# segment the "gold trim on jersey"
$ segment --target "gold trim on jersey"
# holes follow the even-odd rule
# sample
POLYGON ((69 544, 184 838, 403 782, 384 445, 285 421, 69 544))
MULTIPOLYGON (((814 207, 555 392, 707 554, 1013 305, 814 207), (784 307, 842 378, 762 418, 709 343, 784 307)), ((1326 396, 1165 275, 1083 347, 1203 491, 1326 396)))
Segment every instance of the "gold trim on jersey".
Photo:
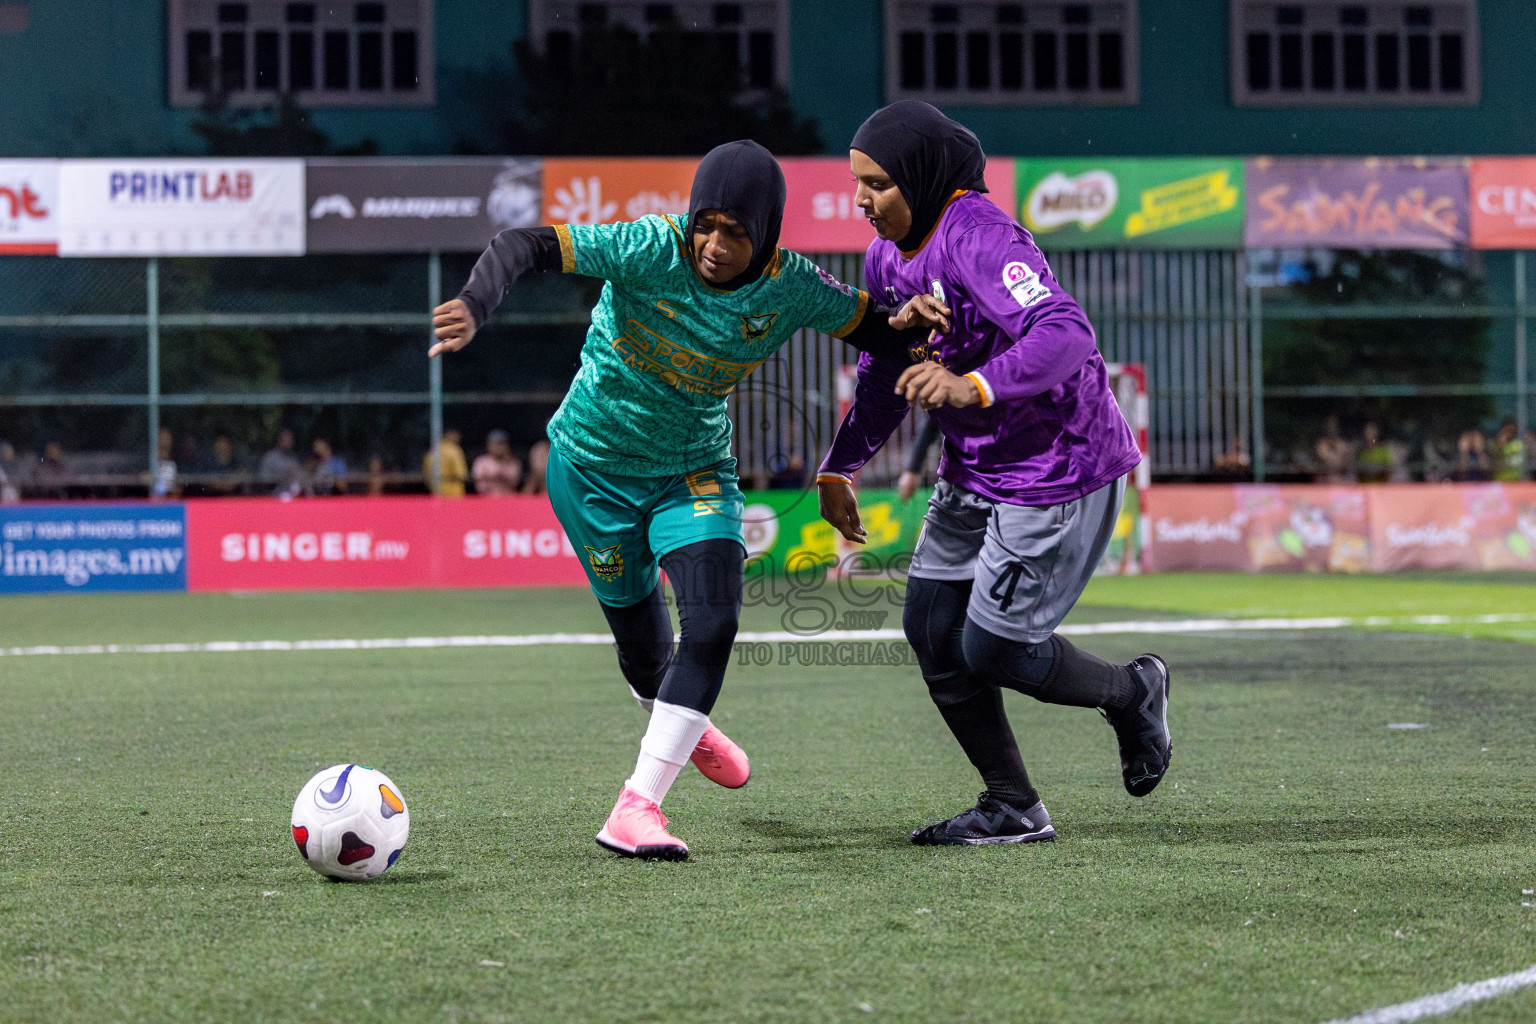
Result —
POLYGON ((869 294, 861 289, 856 292, 858 300, 856 310, 844 324, 835 330, 830 332, 831 336, 842 339, 859 326, 868 311, 869 305, 869 294))
POLYGON ((561 269, 563 273, 575 273, 575 259, 574 246, 569 226, 563 224, 554 226, 561 253, 561 269))

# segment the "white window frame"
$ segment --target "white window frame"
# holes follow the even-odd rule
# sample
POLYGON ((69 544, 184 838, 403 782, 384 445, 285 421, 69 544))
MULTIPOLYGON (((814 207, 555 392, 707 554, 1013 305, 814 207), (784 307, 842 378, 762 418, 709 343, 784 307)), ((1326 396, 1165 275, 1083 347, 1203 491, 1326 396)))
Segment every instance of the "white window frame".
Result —
MULTIPOLYGON (((386 108, 432 106, 435 102, 435 44, 433 0, 372 0, 383 5, 386 15, 378 30, 383 33, 383 88, 365 91, 358 87, 358 33, 373 28, 355 22, 356 0, 314 0, 315 20, 308 25, 287 22, 288 0, 244 0, 248 19, 242 24, 246 35, 247 88, 224 94, 228 106, 235 108, 267 108, 288 90, 290 63, 290 32, 309 30, 314 35, 315 88, 291 93, 298 104, 306 108, 337 107, 386 108), (326 30, 348 32, 349 86, 346 90, 324 89, 324 50, 321 37, 326 30), (417 87, 410 90, 394 88, 391 32, 396 29, 416 32, 417 87), (255 36, 258 31, 276 31, 279 37, 279 88, 255 89, 255 36)), ((188 89, 187 33, 196 30, 210 30, 216 43, 222 29, 218 19, 219 0, 166 0, 168 99, 172 107, 197 107, 207 102, 209 93, 188 89)))
MULTIPOLYGON (((787 89, 790 81, 789 0, 734 0, 744 10, 741 25, 743 55, 750 31, 772 31, 774 35, 774 88, 787 89)), ((543 53, 549 32, 566 29, 579 36, 581 29, 576 12, 588 0, 528 0, 529 41, 537 52, 543 53)), ((606 26, 626 28, 646 40, 653 29, 645 17, 645 9, 653 5, 643 0, 593 0, 608 10, 606 26)), ((716 28, 714 12, 719 3, 715 0, 678 0, 667 5, 676 11, 676 25, 706 31, 716 28)), ((743 91, 750 96, 756 91, 744 82, 743 91)), ((746 69, 748 64, 744 59, 741 66, 746 69)))
POLYGON ((1473 107, 1480 102, 1482 52, 1480 42, 1477 0, 1229 0, 1229 60, 1232 103, 1240 107, 1473 107), (1440 90, 1439 37, 1445 27, 1460 34, 1463 88, 1458 93, 1440 90), (1412 35, 1431 37, 1431 89, 1409 88, 1407 39, 1412 35), (1270 87, 1263 91, 1250 88, 1248 35, 1263 31, 1270 32, 1270 87), (1281 88, 1279 38, 1282 33, 1301 37, 1302 87, 1281 88), (1382 91, 1377 84, 1377 35, 1397 36, 1398 89, 1382 91), (1344 35, 1365 36, 1365 88, 1344 88, 1344 35), (1314 35, 1332 35, 1334 89, 1321 89, 1314 86, 1314 35), (1434 24, 1423 31, 1407 27, 1406 14, 1408 8, 1427 8, 1432 12, 1434 24), (1289 32, 1277 24, 1274 12, 1280 8, 1300 9, 1303 23, 1289 32), (1344 8, 1364 9, 1368 22, 1359 28, 1342 25, 1344 8))
POLYGON ((1139 0, 950 0, 948 4, 913 0, 884 0, 885 39, 885 93, 887 100, 916 99, 933 103, 993 106, 1125 106, 1139 103, 1139 0), (934 85, 935 49, 933 7, 957 7, 959 17, 952 30, 957 36, 956 88, 940 88, 934 85), (1120 32, 1122 89, 1109 91, 1098 86, 1100 42, 1095 38, 1106 26, 1120 32), (1089 87, 1068 88, 1067 36, 1087 32, 1089 47, 1089 87), (903 87, 903 35, 916 32, 924 33, 924 87, 903 87), (1001 43, 1004 34, 1022 34, 1022 79, 1020 88, 1004 88, 1001 43), (969 36, 982 33, 990 36, 988 87, 970 87, 969 36), (1035 34, 1052 36, 1056 81, 1055 88, 1038 88, 1035 73, 1035 34), (1066 8, 1086 8, 1090 18, 1084 30, 1067 23, 1066 8), (1000 8, 1021 8, 1023 21, 1000 24, 1000 8))

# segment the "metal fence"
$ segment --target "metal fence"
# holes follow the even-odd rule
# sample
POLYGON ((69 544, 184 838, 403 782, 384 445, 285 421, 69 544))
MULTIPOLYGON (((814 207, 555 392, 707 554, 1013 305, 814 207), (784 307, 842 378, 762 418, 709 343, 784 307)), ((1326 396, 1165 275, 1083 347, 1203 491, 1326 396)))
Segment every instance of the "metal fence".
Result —
MULTIPOLYGON (((72 431, 96 449, 138 450, 126 472, 97 474, 129 488, 144 485, 154 472, 161 424, 239 420, 254 444, 267 442, 282 419, 300 414, 363 447, 393 447, 396 480, 419 480, 420 460, 449 424, 514 424, 513 435, 533 439, 562 396, 574 367, 596 291, 592 283, 565 278, 518 289, 486 327, 483 339, 448 363, 424 360, 432 307, 467 275, 473 256, 318 257, 232 260, 66 260, 31 257, 0 258, 0 440, 72 431)), ((1404 397, 1426 402, 1473 396, 1516 418, 1523 437, 1530 419, 1525 253, 1481 254, 1486 289, 1462 302, 1307 304, 1273 281, 1257 281, 1247 252, 1092 252, 1052 253, 1053 270, 1091 317, 1107 361, 1143 363, 1148 373, 1153 474, 1164 477, 1200 476, 1235 445, 1250 452, 1257 480, 1294 467, 1266 441, 1266 416, 1290 402, 1313 408, 1371 398, 1404 397), (1265 333, 1323 318, 1336 323, 1403 322, 1406 332, 1431 330, 1435 324, 1486 324, 1496 338, 1494 364, 1482 380, 1419 379, 1341 384, 1265 384, 1265 333)), ((840 417, 837 381, 855 353, 826 335, 803 330, 729 397, 743 479, 756 485, 812 473, 840 417)), ((911 416, 863 475, 870 484, 894 481, 916 424, 911 416)), ((815 261, 843 281, 862 280, 862 256, 825 254, 815 261)))

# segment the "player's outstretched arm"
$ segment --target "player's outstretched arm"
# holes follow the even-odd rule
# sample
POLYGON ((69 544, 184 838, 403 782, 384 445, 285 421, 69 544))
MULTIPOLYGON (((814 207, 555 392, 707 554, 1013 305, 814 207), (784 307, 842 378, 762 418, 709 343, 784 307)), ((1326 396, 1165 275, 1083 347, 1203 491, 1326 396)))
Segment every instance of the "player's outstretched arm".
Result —
POLYGON ((562 270, 562 258, 558 234, 553 227, 509 229, 499 233, 481 256, 459 296, 434 309, 434 331, 437 341, 429 350, 429 357, 460 350, 471 341, 478 328, 501 302, 511 284, 528 274, 562 270))

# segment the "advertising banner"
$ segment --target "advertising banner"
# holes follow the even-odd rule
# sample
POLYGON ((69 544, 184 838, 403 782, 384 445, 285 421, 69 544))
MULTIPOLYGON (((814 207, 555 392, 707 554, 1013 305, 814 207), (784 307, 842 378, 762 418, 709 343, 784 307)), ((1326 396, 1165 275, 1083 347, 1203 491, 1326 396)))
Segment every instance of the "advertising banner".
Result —
POLYGON ((1409 569, 1509 570, 1536 569, 1536 484, 1477 484, 1342 486, 1320 485, 1165 485, 1154 488, 1150 500, 1152 560, 1156 570, 1387 572, 1409 569))
POLYGON ((1293 159, 1257 158, 1247 161, 1246 174, 1248 196, 1244 238, 1248 247, 1326 247, 1395 249, 1451 249, 1469 243, 1469 187, 1467 162, 1457 159, 1293 159))
POLYGON ((177 591, 186 589, 187 571, 186 528, 183 507, 178 504, 27 504, 0 507, 0 594, 71 592, 177 591))
POLYGON ((50 255, 57 253, 58 223, 59 163, 51 160, 0 160, 0 255, 50 255))
POLYGON ((59 254, 64 256, 301 255, 305 250, 305 176, 303 160, 251 159, 94 159, 61 161, 60 171, 59 254))
MULTIPOLYGON (((780 242, 782 246, 807 254, 836 253, 863 253, 876 236, 864 214, 855 204, 855 186, 847 159, 842 157, 792 157, 779 160, 786 176, 787 200, 780 242)), ((1012 216, 1014 209, 1014 162, 1011 158, 989 159, 985 174, 991 200, 1012 216)))
POLYGON ((1479 249, 1536 249, 1536 158, 1478 158, 1471 161, 1470 175, 1471 219, 1471 245, 1479 249))
POLYGON ((544 496, 451 500, 423 498, 336 498, 283 502, 270 499, 208 499, 187 502, 189 590, 312 590, 584 584, 584 571, 544 496))
POLYGON ((1402 485, 1370 489, 1372 508, 1372 569, 1384 572, 1405 569, 1443 569, 1504 570, 1536 569, 1536 484, 1485 484, 1408 486, 1402 485))
POLYGON ((595 224, 634 220, 650 214, 686 214, 697 158, 553 158, 543 161, 543 224, 595 224))
MULTIPOLYGON (((846 560, 852 553, 864 552, 880 567, 896 569, 902 575, 920 533, 930 491, 921 490, 904 503, 893 489, 859 489, 858 494, 860 518, 868 534, 865 545, 853 545, 843 540, 834 528, 820 517, 816 493, 787 490, 747 492, 743 534, 748 552, 748 574, 799 574, 846 560)), ((1099 570, 1106 573, 1137 573, 1141 568, 1140 500, 1136 487, 1128 487, 1114 534, 1099 570)))
POLYGON ((480 252, 501 229, 539 225, 542 209, 541 160, 526 158, 452 160, 309 160, 306 173, 307 251, 311 253, 353 253, 480 252))
POLYGON ((1016 161, 1016 188, 1019 199, 1019 219, 1044 249, 1146 248, 1151 249, 1237 248, 1242 244, 1244 171, 1242 161, 1234 159, 1173 158, 1131 159, 1029 159, 1016 161))

